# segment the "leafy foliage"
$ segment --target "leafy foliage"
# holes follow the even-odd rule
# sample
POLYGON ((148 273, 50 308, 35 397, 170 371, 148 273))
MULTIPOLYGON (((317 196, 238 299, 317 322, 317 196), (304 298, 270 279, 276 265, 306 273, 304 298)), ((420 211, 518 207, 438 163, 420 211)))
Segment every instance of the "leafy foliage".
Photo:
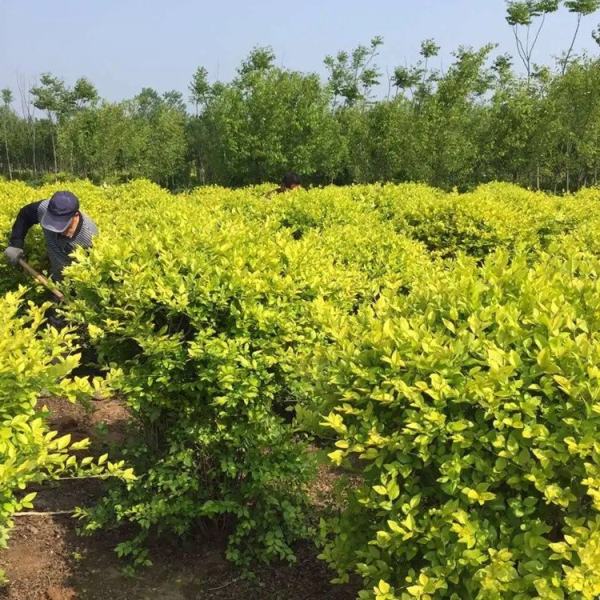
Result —
MULTIPOLYGON (((78 460, 71 452, 87 449, 89 441, 72 442, 70 434, 59 436, 56 431, 49 430, 46 420, 46 413, 38 408, 38 400, 41 393, 65 396, 72 400, 90 395, 92 389, 86 379, 65 379, 79 362, 79 354, 74 351, 74 335, 66 329, 60 332, 44 324, 44 311, 47 306, 23 306, 24 289, 17 292, 8 292, 0 299, 0 548, 6 547, 15 512, 32 507, 36 492, 27 493, 27 485, 59 477, 66 472, 79 475, 116 476, 127 482, 134 479, 131 469, 124 468, 124 462, 114 463, 106 462, 106 455, 95 464, 91 457, 78 460)), ((0 580, 5 576, 0 570, 0 580)))
MULTIPOLYGON (((418 184, 329 187, 265 197, 266 186, 233 191, 211 186, 175 196, 146 181, 98 188, 81 181, 70 186, 103 231, 91 253, 81 253, 65 275, 72 320, 86 326, 104 364, 111 369, 110 384, 122 393, 140 428, 126 454, 139 477, 127 487, 117 484, 98 508, 85 516, 88 531, 120 521, 134 524, 138 535, 118 547, 119 553, 145 565, 144 539, 154 531, 182 535, 206 521, 221 522, 229 534, 228 558, 244 565, 277 559, 293 560, 293 541, 312 534, 306 495, 312 472, 307 435, 326 448, 344 490, 336 513, 324 513, 319 534, 323 557, 343 581, 355 572, 364 579, 363 598, 593 598, 598 594, 599 482, 598 447, 600 248, 597 240, 599 192, 595 187, 560 198, 494 182, 467 194, 447 193, 418 184)), ((17 195, 47 195, 55 186, 32 190, 20 184, 2 183, 0 197, 9 199, 0 214, 0 227, 8 228, 17 195)))
POLYGON ((336 448, 329 454, 333 462, 360 473, 360 484, 351 491, 351 500, 343 515, 324 524, 325 558, 338 568, 343 580, 348 570, 356 569, 369 584, 384 580, 396 590, 394 597, 516 598, 555 597, 580 591, 586 599, 596 597, 600 583, 592 574, 598 567, 590 551, 598 536, 597 432, 598 364, 597 282, 592 275, 598 267, 598 259, 574 249, 568 256, 543 256, 533 268, 524 254, 495 253, 480 270, 468 259, 415 288, 406 298, 392 288, 354 320, 325 322, 334 343, 323 348, 313 373, 318 386, 314 398, 339 399, 322 423, 336 433, 336 448), (570 576, 563 579, 563 565, 570 576), (586 584, 575 583, 583 575, 586 584))

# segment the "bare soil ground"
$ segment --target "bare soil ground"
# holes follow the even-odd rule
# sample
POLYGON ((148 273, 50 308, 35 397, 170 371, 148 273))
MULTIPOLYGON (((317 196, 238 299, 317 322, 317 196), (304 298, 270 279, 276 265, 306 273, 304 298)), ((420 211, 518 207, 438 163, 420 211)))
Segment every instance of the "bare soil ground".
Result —
MULTIPOLYGON (((124 563, 114 553, 114 547, 123 537, 123 531, 105 531, 91 537, 79 537, 76 532, 77 522, 68 514, 17 516, 8 549, 0 553, 0 567, 6 571, 11 583, 0 589, 0 600, 227 600, 250 598, 257 600, 348 600, 356 598, 356 588, 351 586, 335 586, 329 583, 333 575, 317 557, 317 550, 309 544, 298 546, 296 565, 273 565, 258 569, 255 580, 244 579, 239 571, 224 559, 225 540, 219 532, 197 535, 184 539, 157 540, 150 549, 153 566, 130 576, 123 574, 124 563)), ((39 401, 51 411, 50 424, 62 434, 70 432, 74 439, 89 437, 93 443, 93 453, 99 454, 123 443, 127 435, 129 416, 124 404, 116 399, 93 401, 89 410, 61 399, 47 398, 39 401)), ((103 493, 103 483, 95 480, 70 480, 39 486, 34 511, 46 513, 72 510, 76 506, 92 505, 103 493)), ((316 506, 325 503, 333 476, 323 468, 314 492, 316 506)))

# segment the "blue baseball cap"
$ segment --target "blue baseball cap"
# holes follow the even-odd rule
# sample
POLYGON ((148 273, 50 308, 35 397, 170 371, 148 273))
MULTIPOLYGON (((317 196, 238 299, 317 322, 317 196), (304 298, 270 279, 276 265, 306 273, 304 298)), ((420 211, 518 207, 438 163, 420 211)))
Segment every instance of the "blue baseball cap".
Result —
POLYGON ((41 225, 43 228, 53 232, 60 233, 64 232, 67 228, 73 217, 79 210, 79 200, 73 193, 66 191, 58 191, 51 197, 46 211, 41 221, 41 225))

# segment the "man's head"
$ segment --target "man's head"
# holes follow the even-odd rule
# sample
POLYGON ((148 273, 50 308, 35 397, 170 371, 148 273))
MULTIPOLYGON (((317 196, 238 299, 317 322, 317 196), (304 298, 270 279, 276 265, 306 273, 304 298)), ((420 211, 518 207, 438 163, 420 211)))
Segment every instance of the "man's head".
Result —
POLYGON ((41 224, 43 228, 56 233, 66 233, 70 228, 74 221, 78 220, 79 214, 79 200, 73 193, 66 191, 58 191, 51 197, 46 211, 42 219, 41 224))
POLYGON ((284 189, 293 189, 297 188, 301 186, 301 181, 299 175, 296 173, 291 171, 284 174, 282 180, 281 187, 284 189))

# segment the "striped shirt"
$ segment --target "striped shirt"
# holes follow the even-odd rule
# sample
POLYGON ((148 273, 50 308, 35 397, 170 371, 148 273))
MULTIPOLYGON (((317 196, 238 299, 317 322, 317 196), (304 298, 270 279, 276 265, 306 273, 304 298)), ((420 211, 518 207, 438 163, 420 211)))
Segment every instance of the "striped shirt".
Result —
MULTIPOLYGON (((50 270, 52 278, 56 280, 62 279, 62 270, 72 262, 71 254, 76 247, 90 248, 92 244, 92 239, 98 232, 97 226, 90 217, 80 211, 80 220, 73 237, 69 238, 61 234, 43 229, 50 263, 50 270)), ((10 246, 23 248, 26 234, 32 225, 40 223, 48 208, 49 200, 44 200, 32 203, 22 208, 17 217, 11 233, 10 246)))

